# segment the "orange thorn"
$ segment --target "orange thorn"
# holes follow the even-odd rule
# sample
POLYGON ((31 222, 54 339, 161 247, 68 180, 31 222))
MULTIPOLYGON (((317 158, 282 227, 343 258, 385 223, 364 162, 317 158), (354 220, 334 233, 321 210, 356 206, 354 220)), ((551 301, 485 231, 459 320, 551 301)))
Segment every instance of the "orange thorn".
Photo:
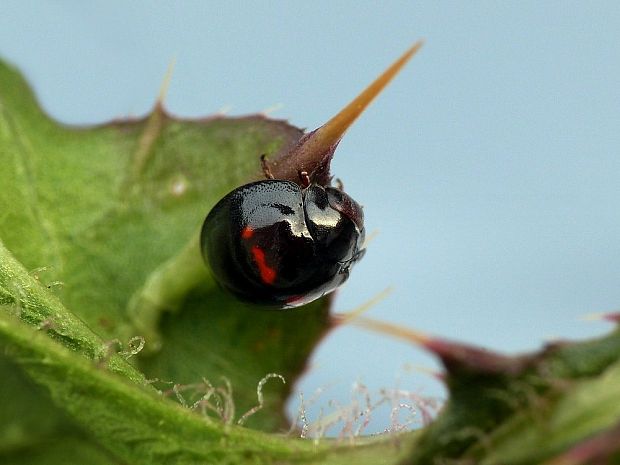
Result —
POLYGON ((357 307, 349 312, 337 314, 332 317, 334 322, 337 324, 345 324, 357 318, 362 314, 366 312, 383 300, 392 293, 393 289, 394 288, 388 287, 376 295, 366 302, 357 307))
POLYGON ((310 153, 315 154, 320 154, 328 152, 331 149, 341 140, 345 132, 367 107, 381 92, 423 45, 424 41, 420 40, 409 49, 351 102, 325 124, 314 131, 309 136, 303 143, 294 150, 296 156, 301 155, 303 160, 307 158, 304 154, 310 153))
POLYGON ((349 321, 364 328, 389 335, 415 344, 424 346, 428 345, 432 338, 421 332, 393 324, 363 317, 358 317, 349 321))
POLYGON ((164 102, 168 92, 175 66, 176 62, 176 57, 172 57, 168 65, 156 102, 156 106, 163 107, 164 102))

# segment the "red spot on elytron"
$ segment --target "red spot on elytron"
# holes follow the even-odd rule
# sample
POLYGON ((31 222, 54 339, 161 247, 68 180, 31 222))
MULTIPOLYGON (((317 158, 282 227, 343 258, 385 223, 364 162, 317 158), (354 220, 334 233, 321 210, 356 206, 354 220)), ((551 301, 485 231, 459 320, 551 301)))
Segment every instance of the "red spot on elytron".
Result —
POLYGON ((251 227, 247 226, 245 227, 244 227, 241 233, 241 237, 246 240, 251 238, 253 236, 254 232, 254 231, 251 227))
POLYGON ((267 284, 273 284, 276 278, 277 274, 275 270, 267 265, 265 259, 265 253, 260 247, 255 245, 251 250, 253 257, 259 269, 260 277, 263 282, 267 284))

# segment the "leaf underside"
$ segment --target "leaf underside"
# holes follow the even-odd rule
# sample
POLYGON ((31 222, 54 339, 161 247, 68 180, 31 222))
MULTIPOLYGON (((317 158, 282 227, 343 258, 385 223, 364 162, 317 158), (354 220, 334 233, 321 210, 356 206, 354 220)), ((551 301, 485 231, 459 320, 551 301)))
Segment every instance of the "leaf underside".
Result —
POLYGON ((434 463, 530 464, 617 463, 620 440, 620 334, 616 331, 601 339, 575 344, 558 344, 528 356, 506 357, 435 338, 424 345, 444 362, 451 398, 437 420, 424 431, 369 440, 358 438, 353 446, 325 441, 319 444, 271 433, 288 429, 283 407, 313 348, 331 327, 328 298, 291 312, 265 311, 237 302, 219 290, 200 261, 196 238, 205 215, 217 200, 233 188, 260 175, 260 154, 277 155, 302 137, 301 129, 261 116, 185 120, 169 116, 158 103, 148 117, 85 128, 63 127, 41 112, 28 86, 14 69, 0 61, 0 380, 0 464, 178 464, 211 463, 421 464, 434 463), (230 383, 236 419, 257 404, 257 383, 270 372, 282 375, 288 383, 270 382, 265 389, 265 407, 247 420, 248 429, 225 424, 190 407, 205 392, 207 379, 220 392, 230 383), (137 335, 147 342, 141 353, 130 358, 128 342, 137 335))

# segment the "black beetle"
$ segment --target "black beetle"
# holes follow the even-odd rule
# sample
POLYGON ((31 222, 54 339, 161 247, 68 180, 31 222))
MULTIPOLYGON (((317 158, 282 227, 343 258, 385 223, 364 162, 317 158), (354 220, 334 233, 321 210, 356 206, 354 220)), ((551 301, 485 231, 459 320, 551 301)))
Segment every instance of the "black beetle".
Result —
POLYGON ((294 182, 283 180, 263 180, 241 186, 222 198, 211 211, 204 222, 201 237, 202 251, 220 285, 241 299, 253 303, 288 308, 308 303, 337 288, 348 278, 351 266, 363 256, 364 229, 362 209, 353 199, 339 189, 312 184, 304 189, 294 182))

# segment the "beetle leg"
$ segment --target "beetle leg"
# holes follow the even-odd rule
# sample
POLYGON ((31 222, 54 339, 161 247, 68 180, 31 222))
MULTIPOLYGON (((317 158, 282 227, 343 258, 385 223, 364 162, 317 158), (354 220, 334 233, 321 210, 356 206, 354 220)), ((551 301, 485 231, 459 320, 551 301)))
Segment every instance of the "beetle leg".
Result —
POLYGON ((262 171, 267 179, 274 179, 273 175, 266 159, 266 154, 262 154, 260 157, 262 171))
POLYGON ((311 183, 309 175, 307 171, 300 171, 302 170, 298 171, 298 174, 302 187, 305 188, 309 187, 311 183))

